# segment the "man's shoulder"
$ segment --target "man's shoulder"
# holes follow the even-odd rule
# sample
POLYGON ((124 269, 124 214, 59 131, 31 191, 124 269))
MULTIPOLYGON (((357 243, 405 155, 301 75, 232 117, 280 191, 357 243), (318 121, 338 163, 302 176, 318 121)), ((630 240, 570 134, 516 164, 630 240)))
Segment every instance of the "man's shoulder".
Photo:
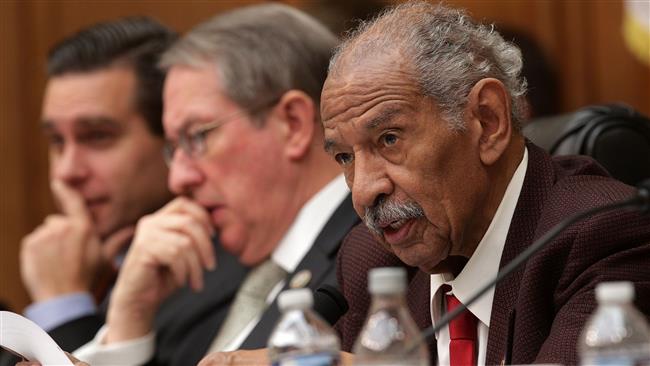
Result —
POLYGON ((542 214, 541 218, 552 216, 557 221, 588 209, 627 199, 635 193, 635 188, 630 186, 611 177, 603 167, 590 157, 584 156, 557 156, 551 157, 545 154, 534 154, 529 169, 536 169, 540 171, 530 175, 531 179, 524 183, 538 192, 540 201, 538 207, 542 214))
POLYGON ((611 177, 603 167, 594 160, 586 156, 560 156, 553 158, 557 179, 553 188, 553 193, 560 196, 564 195, 580 199, 580 202, 599 204, 618 201, 629 197, 636 192, 634 188, 611 177))
MULTIPOLYGON (((540 218, 540 225, 548 227, 572 216, 590 209, 624 201, 634 196, 637 192, 635 188, 613 178, 596 162, 589 157, 577 156, 553 157, 553 163, 555 170, 555 179, 549 190, 542 208, 540 218)), ((630 231, 645 232, 650 231, 650 218, 639 213, 622 209, 619 209, 593 215, 573 225, 568 231, 580 232, 588 231, 594 234, 607 229, 612 235, 624 231, 630 231)))

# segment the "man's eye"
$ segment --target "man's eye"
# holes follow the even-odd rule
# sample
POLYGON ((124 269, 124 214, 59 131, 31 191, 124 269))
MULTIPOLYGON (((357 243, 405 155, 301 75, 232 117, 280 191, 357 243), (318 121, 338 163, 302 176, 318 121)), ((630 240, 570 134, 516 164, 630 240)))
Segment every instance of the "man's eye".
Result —
POLYGON ((86 144, 93 145, 99 145, 108 144, 112 142, 114 137, 114 134, 102 131, 93 131, 84 134, 79 137, 80 141, 86 144))
POLYGON ((352 154, 348 153, 337 153, 334 157, 336 161, 339 165, 346 165, 352 162, 353 156, 352 158, 352 154))
POLYGON ((395 144, 396 143, 397 143, 398 138, 395 134, 389 133, 385 134, 381 137, 381 139, 382 143, 386 146, 390 146, 395 144))
POLYGON ((58 135, 48 135, 48 137, 50 148, 55 149, 53 150, 59 151, 63 149, 64 144, 64 140, 62 136, 58 135))
POLYGON ((63 137, 62 137, 58 135, 50 135, 48 137, 50 145, 56 146, 60 146, 63 145, 64 141, 63 137))
POLYGON ((188 135, 188 140, 192 146, 197 146, 202 144, 206 138, 207 134, 210 130, 202 130, 204 131, 199 131, 189 134, 188 135))

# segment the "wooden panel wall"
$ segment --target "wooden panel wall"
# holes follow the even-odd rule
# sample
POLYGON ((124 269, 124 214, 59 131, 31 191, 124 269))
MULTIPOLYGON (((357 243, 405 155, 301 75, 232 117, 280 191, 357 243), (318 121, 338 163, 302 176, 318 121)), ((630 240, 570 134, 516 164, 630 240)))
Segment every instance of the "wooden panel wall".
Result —
MULTIPOLYGON (((18 268, 18 249, 20 238, 39 224, 52 207, 48 191, 46 148, 39 129, 40 101, 45 80, 43 66, 48 48, 57 40, 83 27, 98 21, 126 15, 143 14, 153 16, 175 28, 182 31, 220 11, 257 1, 178 1, 174 0, 146 1, 106 0, 98 1, 0 1, 0 154, 0 298, 18 312, 29 302, 20 284, 18 268)), ((560 81, 560 111, 570 111, 588 104, 621 101, 628 103, 646 114, 650 114, 650 66, 639 63, 624 46, 621 33, 622 5, 620 1, 595 1, 451 0, 449 4, 468 8, 475 18, 484 19, 519 30, 537 39, 548 57, 558 68, 560 81)), ((325 13, 331 18, 330 8, 344 4, 358 12, 359 2, 302 0, 292 0, 284 2, 313 11, 325 13)))

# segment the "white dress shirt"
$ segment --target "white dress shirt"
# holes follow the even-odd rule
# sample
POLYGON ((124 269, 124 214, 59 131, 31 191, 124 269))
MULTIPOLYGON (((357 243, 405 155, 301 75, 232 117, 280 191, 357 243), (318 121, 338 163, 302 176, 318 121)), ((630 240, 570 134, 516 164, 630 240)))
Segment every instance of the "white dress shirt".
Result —
MULTIPOLYGON (((431 276, 431 309, 432 323, 435 325, 446 311, 446 307, 442 290, 438 291, 443 284, 449 285, 452 289, 447 294, 453 294, 463 305, 480 288, 496 277, 507 235, 523 184, 528 162, 527 148, 522 159, 506 189, 504 196, 487 230, 473 254, 463 269, 456 278, 450 273, 435 274, 431 276)), ((494 292, 493 287, 468 308, 471 313, 478 318, 478 342, 477 346, 478 352, 477 359, 478 365, 485 365, 489 325, 494 292)), ((438 365, 450 365, 449 346, 450 342, 449 327, 446 326, 436 333, 438 358, 438 365)))
MULTIPOLYGON (((282 267, 288 273, 292 274, 312 246, 317 237, 336 210, 350 192, 341 174, 325 186, 302 207, 289 229, 272 254, 273 261, 282 267)), ((94 366, 109 365, 141 365, 149 361, 155 353, 155 331, 150 333, 143 337, 127 341, 115 343, 108 345, 102 343, 107 330, 106 326, 103 326, 92 341, 83 346, 73 353, 77 358, 94 366)), ((226 345, 225 350, 236 350, 248 336, 260 320, 261 316, 250 322, 233 341, 226 345)), ((284 286, 285 281, 281 281, 272 290, 266 300, 268 304, 272 303, 284 286)))

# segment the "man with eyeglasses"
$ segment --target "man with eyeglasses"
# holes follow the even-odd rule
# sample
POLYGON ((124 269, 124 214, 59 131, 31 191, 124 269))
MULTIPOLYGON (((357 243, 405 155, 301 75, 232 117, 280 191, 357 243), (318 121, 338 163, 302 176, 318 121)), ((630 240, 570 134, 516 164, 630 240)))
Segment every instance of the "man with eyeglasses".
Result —
POLYGON ((353 209, 349 192, 337 166, 325 153, 322 145, 323 133, 319 117, 319 99, 330 56, 338 39, 321 24, 302 12, 281 4, 267 4, 244 8, 220 15, 196 27, 165 53, 161 64, 168 72, 164 90, 164 124, 167 141, 165 153, 170 170, 169 186, 179 197, 154 214, 142 219, 114 290, 106 325, 93 341, 75 355, 91 364, 141 364, 186 365, 195 364, 208 352, 263 347, 279 316, 275 299, 282 288, 306 286, 315 289, 326 283, 335 283, 335 257, 341 241, 359 220, 353 209), (219 244, 214 246, 210 238, 218 238, 219 244))

